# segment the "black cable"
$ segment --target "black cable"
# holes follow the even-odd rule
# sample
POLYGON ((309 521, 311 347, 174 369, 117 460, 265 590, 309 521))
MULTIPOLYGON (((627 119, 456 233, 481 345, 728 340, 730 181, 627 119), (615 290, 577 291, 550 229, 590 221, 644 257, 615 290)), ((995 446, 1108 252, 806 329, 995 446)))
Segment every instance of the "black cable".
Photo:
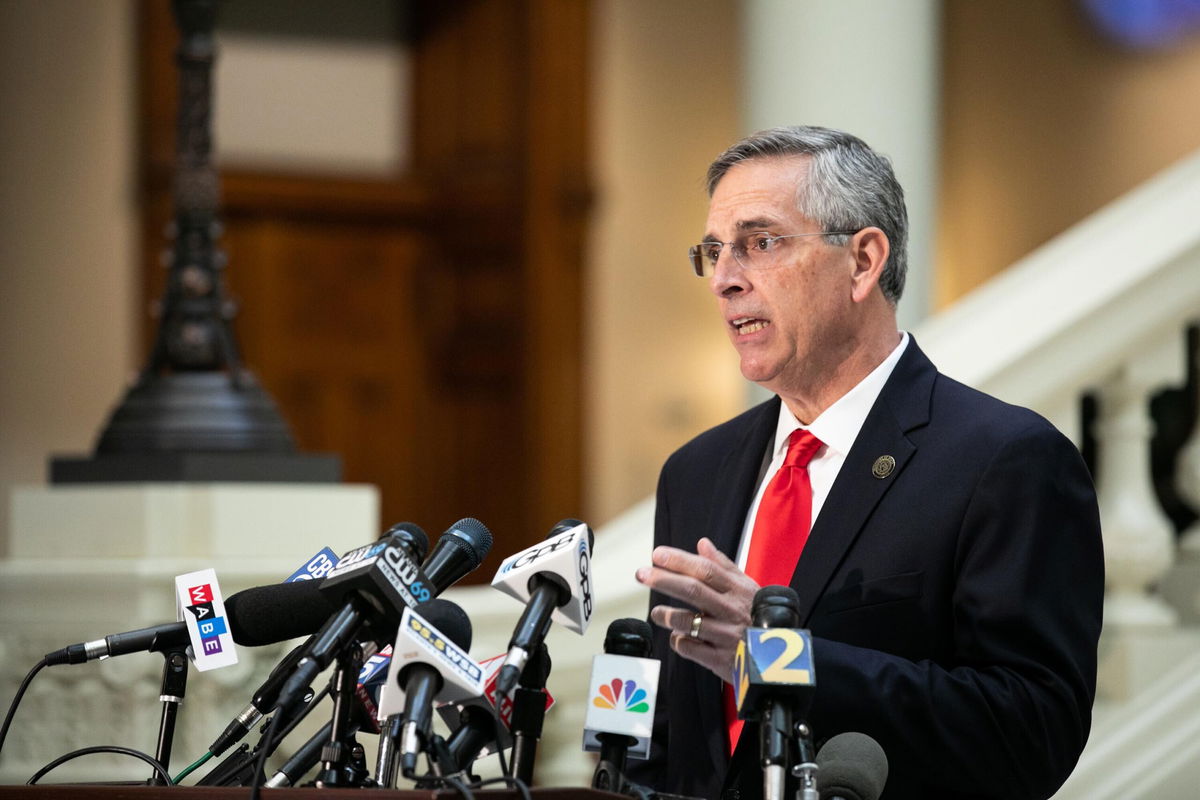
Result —
POLYGON ((493 723, 494 727, 496 748, 503 776, 510 779, 513 777, 510 767, 504 754, 504 749, 501 745, 502 741, 502 736, 504 731, 503 724, 497 711, 493 716, 493 723))
POLYGON ((464 800, 475 800, 475 797, 469 786, 454 776, 447 776, 440 779, 442 783, 447 784, 454 788, 464 800))
POLYGON ((502 782, 517 789, 522 796, 523 800, 532 800, 529 786, 523 781, 517 778, 504 776, 480 781, 470 784, 468 788, 481 788, 488 785, 502 782))
POLYGON ((250 800, 260 800, 262 785, 265 781, 265 767, 268 755, 272 748, 272 743, 279 725, 279 719, 284 713, 283 709, 277 709, 275 715, 271 718, 263 737, 262 747, 256 760, 251 782, 250 800))
POLYGON ((39 770, 27 781, 27 785, 35 785, 39 779, 52 770, 64 763, 80 756, 99 753, 108 753, 133 756, 149 764, 164 781, 167 786, 172 785, 171 777, 164 766, 154 758, 144 753, 128 748, 117 746, 94 746, 73 751, 54 760, 39 770))
POLYGON ((43 657, 30 671, 23 680, 14 697, 0 731, 0 751, 2 749, 13 718, 18 706, 34 676, 43 668, 47 665, 47 660, 43 657))

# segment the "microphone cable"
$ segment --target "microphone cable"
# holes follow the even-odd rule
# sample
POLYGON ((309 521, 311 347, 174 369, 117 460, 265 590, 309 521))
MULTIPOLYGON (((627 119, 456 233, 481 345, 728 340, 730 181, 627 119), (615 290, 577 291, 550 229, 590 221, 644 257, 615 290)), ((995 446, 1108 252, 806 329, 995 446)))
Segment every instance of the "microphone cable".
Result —
POLYGON ((84 755, 104 753, 127 755, 140 759, 150 765, 160 778, 164 780, 166 786, 172 786, 171 777, 161 762, 146 754, 130 748, 115 746, 92 746, 73 751, 57 758, 37 771, 26 783, 26 785, 33 785, 48 773, 62 764, 84 755))
POLYGON ((47 660, 44 656, 28 673, 20 685, 11 703, 3 724, 0 728, 0 751, 1 751, 17 709, 26 691, 32 680, 40 670, 47 666, 47 660))

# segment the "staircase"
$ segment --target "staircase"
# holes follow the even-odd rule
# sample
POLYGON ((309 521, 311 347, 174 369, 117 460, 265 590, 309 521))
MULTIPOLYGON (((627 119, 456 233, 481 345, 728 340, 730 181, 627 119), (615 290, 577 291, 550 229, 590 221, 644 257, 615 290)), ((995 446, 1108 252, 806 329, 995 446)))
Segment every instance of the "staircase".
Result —
MULTIPOLYGON (((1036 409, 1079 444, 1083 439, 1080 409, 1084 394, 1095 396, 1099 410, 1093 427, 1108 581, 1096 719, 1088 746, 1074 775, 1056 796, 1062 800, 1114 798, 1195 798, 1200 784, 1200 526, 1179 537, 1161 509, 1151 485, 1149 400, 1157 391, 1186 382, 1186 328, 1200 322, 1200 152, 1067 231, 913 332, 920 345, 945 374, 1013 403, 1036 409)), ((576 785, 588 779, 593 763, 578 750, 591 656, 602 651, 603 628, 614 618, 646 614, 646 594, 633 579, 633 569, 647 563, 652 538, 653 500, 648 499, 597 532, 595 562, 598 610, 584 642, 555 629, 550 648, 555 660, 550 686, 560 700, 540 760, 540 779, 548 785, 576 785)), ((502 652, 513 609, 482 588, 452 592, 490 642, 478 652, 502 652)), ((1194 432, 1179 457, 1176 474, 1180 493, 1200 509, 1200 432, 1194 432)))

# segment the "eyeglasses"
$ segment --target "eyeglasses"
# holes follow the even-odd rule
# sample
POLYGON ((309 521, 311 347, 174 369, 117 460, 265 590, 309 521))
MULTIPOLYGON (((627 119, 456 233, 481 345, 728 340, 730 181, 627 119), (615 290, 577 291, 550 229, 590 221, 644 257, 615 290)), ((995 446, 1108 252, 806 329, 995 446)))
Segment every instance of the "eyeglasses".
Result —
POLYGON ((802 237, 834 235, 850 235, 858 232, 850 230, 840 230, 775 236, 760 232, 747 234, 734 241, 729 242, 711 241, 691 246, 688 252, 690 261, 695 274, 700 277, 708 277, 713 274, 723 248, 729 246, 734 258, 740 266, 748 270, 769 268, 778 266, 781 248, 778 244, 781 240, 802 237))

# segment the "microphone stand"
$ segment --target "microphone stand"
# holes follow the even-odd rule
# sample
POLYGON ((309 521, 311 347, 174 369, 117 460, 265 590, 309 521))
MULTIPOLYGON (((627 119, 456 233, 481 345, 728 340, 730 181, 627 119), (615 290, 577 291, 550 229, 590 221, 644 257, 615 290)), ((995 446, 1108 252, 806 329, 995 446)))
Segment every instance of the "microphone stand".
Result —
POLYGON ((396 745, 396 740, 399 735, 403 720, 403 713, 397 713, 387 717, 382 724, 378 742, 376 773, 376 781, 381 788, 390 789, 395 788, 397 777, 399 773, 399 751, 396 745))
POLYGON ((796 792, 797 800, 819 800, 816 777, 818 767, 816 762, 815 749, 812 740, 811 731, 804 722, 797 722, 794 727, 794 736, 793 740, 794 764, 791 771, 793 776, 799 779, 799 785, 796 792))
POLYGON ((533 780, 533 771, 538 743, 543 729, 546 701, 543 691, 551 668, 551 664, 546 645, 542 641, 531 653, 521 674, 518 686, 514 693, 510 728, 513 736, 511 756, 511 766, 513 777, 531 787, 533 780))
MULTIPOLYGON (((164 663, 160 699, 163 705, 156 749, 156 759, 165 769, 169 770, 169 762, 172 750, 174 733, 179 707, 182 703, 186 692, 188 669, 188 660, 185 648, 173 648, 164 652, 164 663)), ((155 772, 148 782, 152 785, 164 785, 162 778, 155 772)))
POLYGON ((355 770, 351 769, 351 757, 357 745, 353 740, 355 730, 351 725, 351 712, 356 699, 355 690, 363 659, 362 648, 356 643, 339 655, 333 682, 336 687, 334 694, 334 706, 328 740, 321 753, 323 768, 316 782, 317 788, 331 788, 353 785, 355 770))
MULTIPOLYGON (((227 755, 224 760, 198 781, 196 785, 217 786, 250 786, 254 779, 254 769, 260 749, 268 745, 264 734, 252 749, 249 744, 244 743, 227 755)), ((285 739, 322 700, 329 690, 325 688, 315 695, 309 692, 305 699, 305 703, 297 712, 280 720, 285 724, 282 730, 272 735, 272 740, 276 748, 285 739)), ((264 732, 268 724, 264 723, 264 732)), ((279 714, 278 710, 271 713, 279 714)))

